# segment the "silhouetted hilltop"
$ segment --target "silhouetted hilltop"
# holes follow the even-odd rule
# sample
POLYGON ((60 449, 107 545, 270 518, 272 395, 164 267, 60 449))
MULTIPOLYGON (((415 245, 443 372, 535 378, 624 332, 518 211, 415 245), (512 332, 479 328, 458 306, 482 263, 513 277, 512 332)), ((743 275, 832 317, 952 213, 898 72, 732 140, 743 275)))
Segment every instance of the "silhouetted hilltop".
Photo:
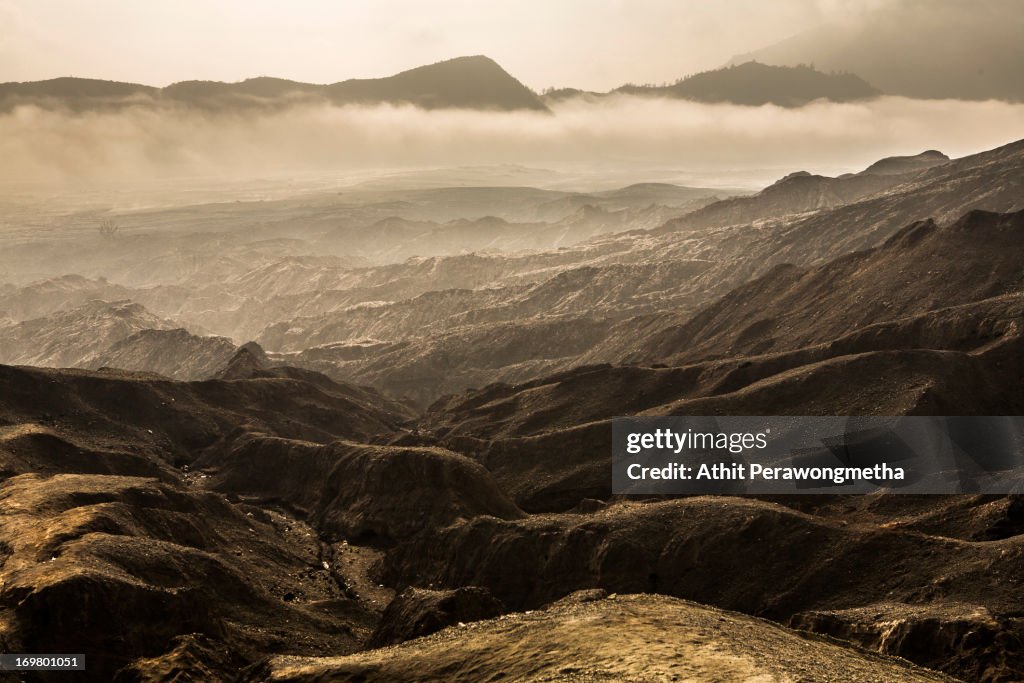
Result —
POLYGON ((314 99, 320 96, 323 86, 267 77, 259 77, 235 83, 193 80, 174 83, 159 91, 160 98, 188 105, 210 107, 285 104, 301 99, 314 99))
POLYGON ((144 103, 167 103, 213 109, 264 108, 282 107, 301 102, 328 102, 336 104, 373 104, 378 103, 411 104, 428 109, 443 108, 463 108, 493 110, 546 110, 539 97, 486 56, 470 56, 452 59, 412 69, 389 77, 372 79, 352 79, 328 85, 312 84, 270 77, 251 78, 237 83, 195 80, 178 82, 161 89, 137 84, 69 77, 44 81, 0 84, 0 110, 23 104, 51 107, 62 106, 76 111, 144 103))
POLYGON ((544 110, 544 105, 536 95, 492 60, 484 56, 470 56, 457 58, 408 70, 387 78, 371 79, 353 79, 327 86, 326 91, 333 102, 340 103, 408 102, 426 108, 462 108, 510 110, 523 109, 544 110))
POLYGON ((817 99, 843 102, 871 98, 881 93, 861 78, 851 73, 826 74, 804 65, 793 67, 776 67, 752 61, 742 64, 696 74, 669 86, 624 86, 614 91, 627 94, 659 96, 713 103, 723 102, 754 106, 766 104, 785 106, 799 106, 817 99))
POLYGON ((44 107, 63 107, 77 111, 82 110, 124 106, 141 101, 148 101, 160 93, 160 89, 145 85, 104 80, 70 77, 62 77, 41 81, 0 83, 0 111, 11 109, 20 104, 32 104, 44 107))

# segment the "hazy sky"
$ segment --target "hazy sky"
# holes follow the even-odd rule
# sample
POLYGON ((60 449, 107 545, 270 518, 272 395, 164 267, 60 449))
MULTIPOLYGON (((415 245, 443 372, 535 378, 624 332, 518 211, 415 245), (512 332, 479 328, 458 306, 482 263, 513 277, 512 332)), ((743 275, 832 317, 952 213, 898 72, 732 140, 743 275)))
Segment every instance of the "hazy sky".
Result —
POLYGON ((767 45, 823 22, 849 17, 888 0, 215 0, 0 0, 0 81, 35 80, 70 75, 161 85, 192 78, 234 81, 263 74, 314 82, 387 75, 410 67, 467 54, 487 54, 533 89, 562 85, 604 90, 628 82, 664 82, 692 72, 722 66, 731 56, 767 45))

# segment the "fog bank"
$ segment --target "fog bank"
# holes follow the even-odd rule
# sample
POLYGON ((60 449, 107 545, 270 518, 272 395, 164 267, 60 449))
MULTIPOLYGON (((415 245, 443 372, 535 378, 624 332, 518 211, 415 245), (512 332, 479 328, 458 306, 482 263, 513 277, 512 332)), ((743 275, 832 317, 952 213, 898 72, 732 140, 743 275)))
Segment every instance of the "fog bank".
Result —
POLYGON ((143 107, 82 114, 22 107, 0 117, 0 181, 147 180, 217 174, 247 179, 276 173, 470 164, 646 164, 691 171, 775 167, 794 169, 858 169, 885 155, 913 154, 933 147, 955 157, 995 147, 1024 137, 1024 105, 992 101, 918 100, 890 97, 859 103, 817 103, 795 109, 706 104, 622 96, 593 101, 571 100, 557 105, 551 113, 502 113, 455 110, 433 111, 397 106, 352 107, 306 106, 277 112, 212 114, 183 109, 143 107))

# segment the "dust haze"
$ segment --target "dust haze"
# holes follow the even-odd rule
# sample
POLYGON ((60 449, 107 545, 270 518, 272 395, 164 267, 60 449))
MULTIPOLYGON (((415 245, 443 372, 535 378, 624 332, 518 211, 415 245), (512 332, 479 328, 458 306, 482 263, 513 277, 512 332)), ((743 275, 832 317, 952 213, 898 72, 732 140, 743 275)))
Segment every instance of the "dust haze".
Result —
POLYGON ((923 98, 951 97, 978 100, 993 98, 1017 102, 1024 100, 1020 74, 1024 64, 1024 43, 1020 40, 1024 27, 1024 7, 1016 0, 988 0, 968 3, 945 0, 900 0, 892 2, 869 3, 843 17, 806 30, 797 31, 786 40, 734 57, 733 63, 754 59, 771 64, 814 63, 819 69, 852 71, 886 93, 923 98))
POLYGON ((409 106, 302 106, 276 112, 217 114, 167 107, 137 107, 114 112, 72 113, 22 106, 0 117, 0 180, 61 183, 138 180, 215 175, 243 178, 291 172, 492 163, 573 164, 603 163, 666 166, 693 171, 721 169, 804 168, 817 172, 855 170, 884 155, 916 153, 936 146, 955 157, 991 148, 1008 139, 1024 137, 1024 105, 993 101, 917 100, 889 96, 862 103, 816 103, 800 108, 712 105, 674 100, 617 96, 595 101, 576 99, 554 105, 552 113, 451 110, 427 111, 409 106))

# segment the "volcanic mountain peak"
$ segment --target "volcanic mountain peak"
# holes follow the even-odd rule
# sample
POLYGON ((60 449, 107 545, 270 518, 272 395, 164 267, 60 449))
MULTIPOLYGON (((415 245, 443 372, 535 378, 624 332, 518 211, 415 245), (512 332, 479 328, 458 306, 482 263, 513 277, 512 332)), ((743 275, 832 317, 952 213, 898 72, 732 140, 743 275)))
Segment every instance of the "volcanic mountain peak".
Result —
POLYGON ((513 78, 499 64, 492 59, 484 55, 470 55, 457 57, 406 70, 391 77, 397 79, 438 78, 500 79, 513 78))
POLYGON ((326 87, 327 94, 336 102, 408 102, 428 109, 451 107, 460 108, 514 110, 518 109, 547 110, 536 95, 489 58, 478 55, 452 59, 411 69, 387 78, 346 80, 326 87))

